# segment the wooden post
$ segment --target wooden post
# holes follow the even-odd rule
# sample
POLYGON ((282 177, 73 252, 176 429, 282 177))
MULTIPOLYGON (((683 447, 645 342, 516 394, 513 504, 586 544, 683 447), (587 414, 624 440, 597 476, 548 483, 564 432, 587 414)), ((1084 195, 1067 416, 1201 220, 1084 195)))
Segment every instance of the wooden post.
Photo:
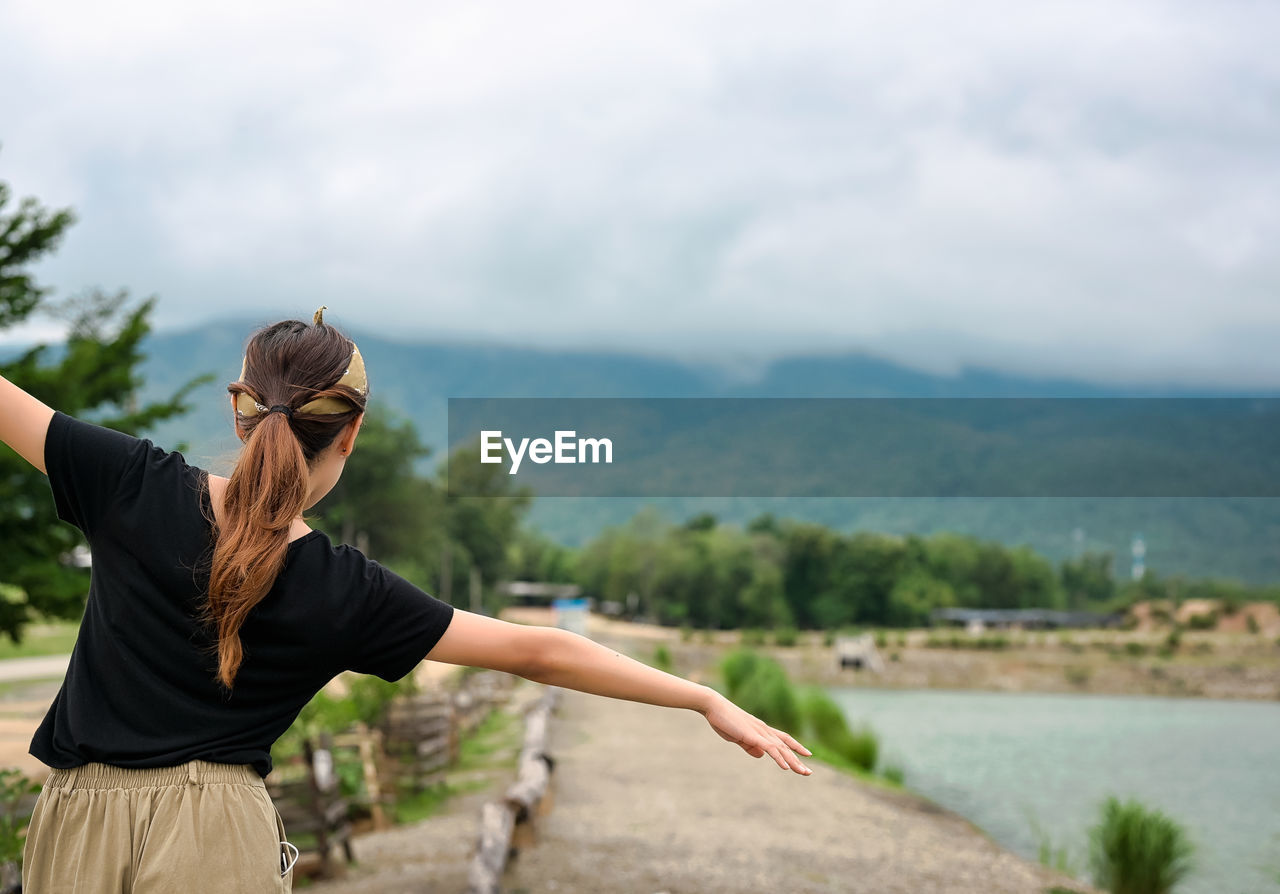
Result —
POLYGON ((524 738, 518 762, 518 777, 500 800, 485 804, 481 814, 480 841, 468 872, 468 894, 500 894, 500 879, 513 850, 512 836, 517 824, 531 822, 536 806, 547 792, 553 760, 546 754, 550 713, 557 699, 559 690, 549 686, 546 693, 527 714, 524 738))
POLYGON ((362 762, 363 780, 371 802, 370 812, 374 830, 386 829, 388 825, 382 802, 382 794, 377 772, 376 751, 374 739, 375 735, 380 735, 377 730, 372 731, 362 722, 356 722, 356 729, 359 752, 362 762))

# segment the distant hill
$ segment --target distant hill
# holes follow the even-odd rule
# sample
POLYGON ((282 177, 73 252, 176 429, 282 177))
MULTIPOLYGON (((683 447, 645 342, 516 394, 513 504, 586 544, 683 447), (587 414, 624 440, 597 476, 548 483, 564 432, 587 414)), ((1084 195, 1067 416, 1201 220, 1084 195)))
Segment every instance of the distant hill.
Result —
MULTIPOLYGON (((373 396, 411 419, 438 456, 446 440, 447 397, 1030 397, 1211 396, 1241 393, 1209 389, 1104 386, 967 368, 954 376, 933 375, 860 353, 786 357, 764 366, 758 378, 746 382, 714 367, 619 353, 539 350, 500 345, 441 343, 407 344, 352 329, 368 365, 373 396)), ((817 521, 841 530, 865 529, 897 533, 955 530, 1009 543, 1026 543, 1056 559, 1081 548, 1113 551, 1121 574, 1127 572, 1130 539, 1140 530, 1147 543, 1147 565, 1162 574, 1235 577, 1256 582, 1280 581, 1280 500, 886 499, 677 499, 657 500, 556 498, 537 500, 530 521, 551 537, 573 545, 593 537, 605 526, 624 522, 645 502, 655 504, 674 521, 707 510, 726 521, 742 523, 763 512, 817 521)), ((235 451, 225 385, 238 375, 243 343, 256 324, 248 321, 228 321, 191 331, 154 334, 147 342, 146 396, 157 396, 199 372, 214 372, 217 381, 194 395, 199 408, 186 418, 160 427, 152 438, 166 447, 189 441, 188 457, 195 463, 225 470, 235 451)))

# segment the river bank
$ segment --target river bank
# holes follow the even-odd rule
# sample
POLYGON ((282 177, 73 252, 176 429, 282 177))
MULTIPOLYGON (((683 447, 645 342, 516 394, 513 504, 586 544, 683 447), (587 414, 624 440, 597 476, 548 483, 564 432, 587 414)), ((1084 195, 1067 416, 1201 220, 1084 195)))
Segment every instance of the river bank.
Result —
MULTIPOLYGON (((1151 630, 1115 631, 1014 632, 975 637, 960 631, 914 630, 876 632, 884 667, 881 673, 840 668, 833 648, 820 632, 801 631, 794 646, 775 646, 770 638, 755 648, 782 663, 794 683, 896 689, 931 689, 1161 696, 1280 700, 1280 646, 1273 637, 1245 632, 1183 631, 1172 649, 1166 633, 1151 630)), ((673 672, 700 679, 712 677, 721 657, 743 641, 741 631, 687 632, 657 625, 619 621, 592 615, 587 622, 589 635, 617 637, 631 654, 648 659, 660 644, 671 654, 673 672)), ((547 608, 508 609, 504 618, 551 625, 555 619, 547 608)))
POLYGON ((718 739, 697 714, 567 692, 552 726, 552 751, 556 761, 553 808, 535 821, 535 844, 521 852, 504 881, 505 889, 530 893, 604 890, 650 894, 657 891, 726 894, 754 891, 785 891, 799 894, 878 892, 942 892, 990 894, 1043 892, 1056 886, 1084 892, 1090 888, 1004 850, 964 819, 914 795, 870 785, 810 758, 812 777, 789 774, 718 739))

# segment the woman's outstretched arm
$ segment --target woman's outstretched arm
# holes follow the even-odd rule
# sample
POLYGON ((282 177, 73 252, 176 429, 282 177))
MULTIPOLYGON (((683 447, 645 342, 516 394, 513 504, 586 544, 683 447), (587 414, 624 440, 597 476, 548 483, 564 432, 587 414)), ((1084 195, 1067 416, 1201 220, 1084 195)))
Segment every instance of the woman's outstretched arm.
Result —
POLYGON ((661 706, 692 709, 702 714, 718 735, 757 758, 768 754, 781 767, 807 776, 811 772, 795 755, 812 753, 787 733, 770 727, 711 688, 653 668, 570 631, 550 627, 514 624, 455 608, 449 627, 427 657, 435 661, 507 671, 534 681, 595 694, 661 706))
POLYGON ((39 400, 0 375, 0 439, 40 471, 45 473, 44 447, 47 433, 54 411, 39 400))

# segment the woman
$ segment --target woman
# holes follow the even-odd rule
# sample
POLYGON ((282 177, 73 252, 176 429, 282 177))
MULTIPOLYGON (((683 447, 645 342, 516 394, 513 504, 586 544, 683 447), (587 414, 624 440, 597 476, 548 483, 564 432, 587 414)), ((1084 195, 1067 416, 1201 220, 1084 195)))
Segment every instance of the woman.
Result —
POLYGON ((311 324, 286 320, 251 336, 239 380, 228 385, 237 434, 245 446, 229 479, 214 476, 145 441, 68 417, 0 377, 0 439, 48 475, 58 515, 84 532, 94 553, 86 611, 63 686, 32 741, 31 753, 53 768, 32 817, 23 858, 26 894, 52 892, 289 891, 286 833, 262 783, 271 768, 270 748, 311 698, 335 675, 349 669, 397 681, 425 658, 510 672, 532 680, 611 697, 699 711, 719 736, 802 776, 811 773, 795 755, 811 752, 708 688, 659 671, 565 630, 514 624, 457 609, 424 592, 348 545, 334 545, 301 517, 334 487, 356 442, 369 392, 362 359, 353 341, 323 322, 321 307, 311 324))

